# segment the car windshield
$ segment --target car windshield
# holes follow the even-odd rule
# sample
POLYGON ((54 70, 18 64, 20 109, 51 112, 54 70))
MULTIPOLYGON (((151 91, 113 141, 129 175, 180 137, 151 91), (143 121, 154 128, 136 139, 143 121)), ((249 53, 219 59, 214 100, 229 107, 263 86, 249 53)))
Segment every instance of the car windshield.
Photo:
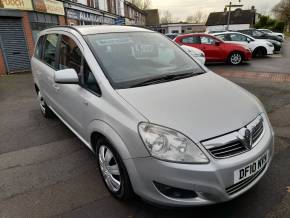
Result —
POLYGON ((88 35, 87 38, 88 43, 95 55, 111 84, 115 89, 128 88, 148 80, 169 75, 173 75, 184 74, 184 72, 201 73, 205 71, 180 48, 164 36, 158 33, 150 32, 127 32, 125 33, 112 33, 88 35))

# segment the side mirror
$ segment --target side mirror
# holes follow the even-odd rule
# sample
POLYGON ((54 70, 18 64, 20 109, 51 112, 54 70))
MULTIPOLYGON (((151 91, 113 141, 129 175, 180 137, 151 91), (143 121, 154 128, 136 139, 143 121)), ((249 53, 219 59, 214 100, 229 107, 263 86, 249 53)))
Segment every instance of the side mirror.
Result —
POLYGON ((249 43, 251 42, 251 41, 248 37, 246 41, 249 43))
POLYGON ((220 46, 221 42, 217 41, 215 43, 216 46, 220 46))
POLYGON ((77 74, 75 70, 71 68, 69 69, 65 69, 56 71, 54 75, 54 79, 55 83, 68 84, 77 84, 79 83, 79 79, 77 74))

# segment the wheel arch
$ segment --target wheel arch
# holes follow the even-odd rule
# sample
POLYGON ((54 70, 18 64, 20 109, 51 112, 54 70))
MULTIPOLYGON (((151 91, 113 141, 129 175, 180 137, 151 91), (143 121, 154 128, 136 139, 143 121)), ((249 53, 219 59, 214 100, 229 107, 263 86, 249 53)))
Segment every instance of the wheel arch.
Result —
POLYGON ((230 58, 233 53, 237 53, 241 54, 243 61, 245 57, 244 52, 243 52, 239 50, 234 50, 230 52, 228 56, 228 60, 230 58))
POLYGON ((266 56, 267 54, 267 48, 261 45, 258 46, 254 49, 252 53, 253 53, 253 57, 254 56, 258 55, 256 54, 259 49, 263 49, 265 53, 266 56))
POLYGON ((127 147, 123 141, 121 137, 115 130, 114 128, 107 123, 103 121, 99 120, 94 120, 94 121, 90 123, 89 127, 88 127, 90 135, 89 136, 90 144, 93 151, 96 152, 96 143, 95 143, 98 138, 103 137, 107 139, 118 153, 123 160, 131 158, 131 156, 129 151, 127 147))

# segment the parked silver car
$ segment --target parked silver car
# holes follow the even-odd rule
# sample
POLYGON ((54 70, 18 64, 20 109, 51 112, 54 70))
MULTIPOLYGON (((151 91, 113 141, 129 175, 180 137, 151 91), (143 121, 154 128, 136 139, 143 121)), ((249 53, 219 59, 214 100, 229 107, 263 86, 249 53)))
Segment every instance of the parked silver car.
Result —
POLYGON ((158 33, 141 28, 118 26, 78 26, 73 27, 57 27, 41 31, 34 54, 31 61, 33 76, 41 110, 45 118, 55 114, 96 154, 101 175, 108 190, 119 199, 129 198, 134 193, 144 199, 153 203, 170 206, 206 205, 230 200, 244 193, 256 184, 267 171, 273 155, 273 130, 263 106, 255 96, 231 82, 217 75, 195 61, 175 43, 158 33))

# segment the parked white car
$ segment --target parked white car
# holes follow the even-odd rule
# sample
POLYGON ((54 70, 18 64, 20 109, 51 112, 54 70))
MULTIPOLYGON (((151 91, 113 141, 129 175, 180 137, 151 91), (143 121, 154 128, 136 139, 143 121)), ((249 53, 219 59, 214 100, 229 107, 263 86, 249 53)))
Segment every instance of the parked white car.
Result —
POLYGON ((268 29, 259 29, 257 30, 264 32, 262 33, 267 33, 268 34, 278 36, 284 39, 285 37, 283 33, 275 32, 272 31, 268 29))
POLYGON ((206 60, 205 57, 205 56, 204 52, 199 49, 184 45, 181 45, 181 48, 192 57, 200 63, 204 65, 206 60))
POLYGON ((252 52, 254 57, 258 57, 256 56, 262 57, 268 55, 272 55, 274 52, 274 45, 270 42, 266 40, 262 39, 256 39, 248 35, 242 33, 236 32, 224 32, 220 33, 217 33, 211 34, 221 39, 226 42, 235 43, 239 44, 244 45, 250 48, 252 52))

